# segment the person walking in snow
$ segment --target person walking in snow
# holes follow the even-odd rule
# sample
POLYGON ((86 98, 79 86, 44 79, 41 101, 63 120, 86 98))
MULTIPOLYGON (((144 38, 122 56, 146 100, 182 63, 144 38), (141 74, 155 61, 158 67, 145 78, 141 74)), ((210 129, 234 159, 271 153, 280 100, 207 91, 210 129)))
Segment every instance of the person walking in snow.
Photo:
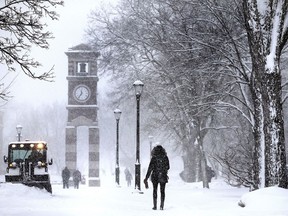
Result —
POLYGON ((127 187, 130 187, 131 185, 132 175, 127 167, 124 171, 126 180, 127 182, 127 187))
POLYGON ((74 187, 75 189, 79 189, 79 183, 81 180, 81 172, 79 170, 75 170, 73 173, 73 177, 74 187))
POLYGON ((157 192, 158 186, 160 183, 160 189, 161 197, 160 208, 162 211, 164 207, 165 195, 165 188, 166 184, 168 181, 168 171, 170 168, 169 160, 166 151, 161 145, 156 145, 158 146, 154 147, 151 153, 151 158, 144 182, 146 188, 148 188, 148 180, 151 174, 151 179, 153 186, 153 208, 151 209, 156 210, 157 208, 157 192))
POLYGON ((70 175, 70 171, 66 166, 62 171, 62 177, 63 185, 63 189, 68 188, 69 188, 69 181, 70 175))

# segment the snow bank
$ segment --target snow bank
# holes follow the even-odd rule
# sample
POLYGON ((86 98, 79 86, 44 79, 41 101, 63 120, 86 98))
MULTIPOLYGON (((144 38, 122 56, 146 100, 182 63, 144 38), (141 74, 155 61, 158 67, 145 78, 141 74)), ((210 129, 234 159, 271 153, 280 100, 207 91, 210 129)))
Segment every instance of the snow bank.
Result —
POLYGON ((288 215, 288 189, 285 189, 277 187, 268 187, 244 194, 241 198, 240 203, 242 203, 245 207, 246 208, 255 209, 255 210, 259 209, 266 210, 280 210, 285 212, 286 210, 287 214, 285 215, 288 215))

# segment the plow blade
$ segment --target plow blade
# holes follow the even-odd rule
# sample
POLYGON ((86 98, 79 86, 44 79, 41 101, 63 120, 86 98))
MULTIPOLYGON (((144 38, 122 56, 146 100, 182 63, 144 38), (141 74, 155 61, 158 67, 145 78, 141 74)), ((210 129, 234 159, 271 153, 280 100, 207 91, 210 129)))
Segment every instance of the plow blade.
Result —
POLYGON ((36 187, 41 189, 45 189, 48 192, 52 194, 52 187, 50 182, 34 182, 28 181, 26 182, 22 182, 22 184, 23 184, 30 187, 36 187))

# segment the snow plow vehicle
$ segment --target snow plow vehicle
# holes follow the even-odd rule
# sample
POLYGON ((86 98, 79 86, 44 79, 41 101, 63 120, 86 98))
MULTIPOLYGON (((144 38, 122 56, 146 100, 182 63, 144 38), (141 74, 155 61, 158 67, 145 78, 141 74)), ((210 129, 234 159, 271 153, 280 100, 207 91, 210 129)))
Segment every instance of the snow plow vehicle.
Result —
POLYGON ((48 162, 47 155, 47 143, 43 141, 20 141, 18 142, 11 142, 8 146, 8 156, 4 156, 4 162, 8 164, 6 171, 5 177, 5 181, 13 183, 21 183, 28 186, 32 186, 47 190, 50 193, 52 193, 52 189, 50 181, 50 177, 48 171, 48 165, 52 165, 53 162, 52 159, 48 162))

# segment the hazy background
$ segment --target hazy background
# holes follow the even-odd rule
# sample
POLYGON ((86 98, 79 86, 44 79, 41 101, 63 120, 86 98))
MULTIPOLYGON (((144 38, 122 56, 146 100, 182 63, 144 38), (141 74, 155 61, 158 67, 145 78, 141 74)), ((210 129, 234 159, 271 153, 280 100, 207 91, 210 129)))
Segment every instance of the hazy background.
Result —
MULTIPOLYGON (((19 69, 15 72, 10 72, 5 83, 6 86, 11 85, 9 89, 11 98, 8 102, 2 104, 1 108, 4 113, 4 141, 0 150, 1 157, 7 153, 7 147, 9 142, 16 140, 16 124, 21 124, 23 127, 22 134, 24 139, 41 139, 41 132, 36 132, 39 134, 28 135, 28 130, 33 131, 31 124, 32 120, 36 128, 45 127, 40 124, 49 124, 46 122, 47 117, 40 112, 51 105, 51 114, 56 103, 63 107, 63 112, 59 113, 60 129, 61 133, 57 143, 53 142, 48 143, 55 163, 51 168, 54 174, 58 172, 62 169, 65 163, 64 159, 65 151, 65 128, 67 119, 66 115, 67 95, 68 90, 66 77, 68 74, 68 60, 65 53, 69 48, 85 42, 85 30, 87 27, 88 18, 90 11, 105 4, 113 4, 118 0, 66 0, 63 7, 58 7, 56 10, 60 16, 58 21, 47 21, 48 28, 53 34, 55 38, 49 41, 51 47, 47 50, 35 48, 32 49, 31 56, 43 65, 33 71, 40 73, 49 70, 54 66, 55 77, 54 82, 49 82, 34 80, 28 77, 19 69), (36 110, 27 116, 30 109, 36 110), (11 83, 14 78, 16 79, 11 83)), ((104 107, 103 104, 106 99, 105 90, 112 87, 104 79, 100 77, 98 84, 99 124, 100 132, 100 164, 103 168, 102 172, 114 172, 115 156, 116 123, 113 112, 116 107, 104 107)), ((122 127, 127 121, 124 112, 120 121, 120 166, 125 167, 134 168, 135 158, 135 122, 130 122, 131 129, 126 130, 122 127)), ((83 145, 78 148, 80 157, 85 159, 80 162, 81 166, 80 169, 86 173, 88 164, 88 149, 87 131, 80 127, 81 134, 78 138, 83 145)), ((143 172, 148 165, 149 159, 149 142, 148 137, 141 137, 141 157, 143 172)), ((6 165, 1 161, 0 168, 4 172, 6 165)), ((4 66, 0 65, 1 71, 6 70, 4 66)), ((50 133, 51 139, 55 139, 54 134, 50 133)), ((158 142, 155 138, 154 143, 158 142)), ((56 117, 52 116, 51 120, 56 117)), ((48 142, 47 138, 43 138, 48 142)))
MULTIPOLYGON (((55 21, 47 20, 48 30, 53 33, 54 39, 49 40, 50 45, 49 49, 32 48, 31 56, 41 63, 42 66, 32 71, 37 74, 50 70, 53 66, 55 75, 54 82, 41 81, 32 79, 27 76, 18 68, 16 72, 9 72, 4 81, 6 87, 10 86, 9 90, 11 98, 6 102, 1 102, 1 109, 4 114, 4 138, 0 150, 1 158, 7 154, 7 149, 8 143, 17 139, 16 132, 16 125, 20 123, 23 127, 22 134, 22 139, 33 139, 31 140, 43 139, 49 142, 49 138, 58 141, 48 143, 51 154, 55 162, 52 168, 57 172, 64 166, 65 144, 65 129, 67 118, 67 111, 65 107, 67 104, 68 81, 65 79, 68 74, 68 60, 65 53, 69 48, 85 42, 85 28, 87 28, 87 22, 90 11, 95 8, 103 6, 103 1, 99 0, 66 0, 63 7, 57 7, 55 11, 59 14, 59 20, 55 21), (46 109, 50 106, 52 110, 55 105, 64 107, 59 115, 59 133, 60 139, 56 137, 54 133, 48 133, 48 139, 44 134, 41 138, 41 128, 45 129, 50 122, 47 122, 47 117, 44 116, 43 112, 54 112, 46 109), (31 131, 33 131, 33 123, 35 126, 35 133, 31 135, 31 131)), ((80 148, 82 156, 89 154, 85 150, 88 146, 85 129, 78 138, 80 142, 85 143, 85 148, 80 148)), ((98 83, 98 91, 99 97, 105 97, 105 92, 106 84, 101 78, 98 83)), ((8 71, 4 65, 0 65, 1 74, 4 74, 8 71)), ((6 165, 1 160, 0 165, 2 171, 5 170, 6 165)), ((88 160, 82 161, 83 167, 88 165, 88 160)), ((105 0, 105 4, 111 2, 115 2, 115 0, 105 0)), ((51 121, 56 117, 51 115, 51 121)))

